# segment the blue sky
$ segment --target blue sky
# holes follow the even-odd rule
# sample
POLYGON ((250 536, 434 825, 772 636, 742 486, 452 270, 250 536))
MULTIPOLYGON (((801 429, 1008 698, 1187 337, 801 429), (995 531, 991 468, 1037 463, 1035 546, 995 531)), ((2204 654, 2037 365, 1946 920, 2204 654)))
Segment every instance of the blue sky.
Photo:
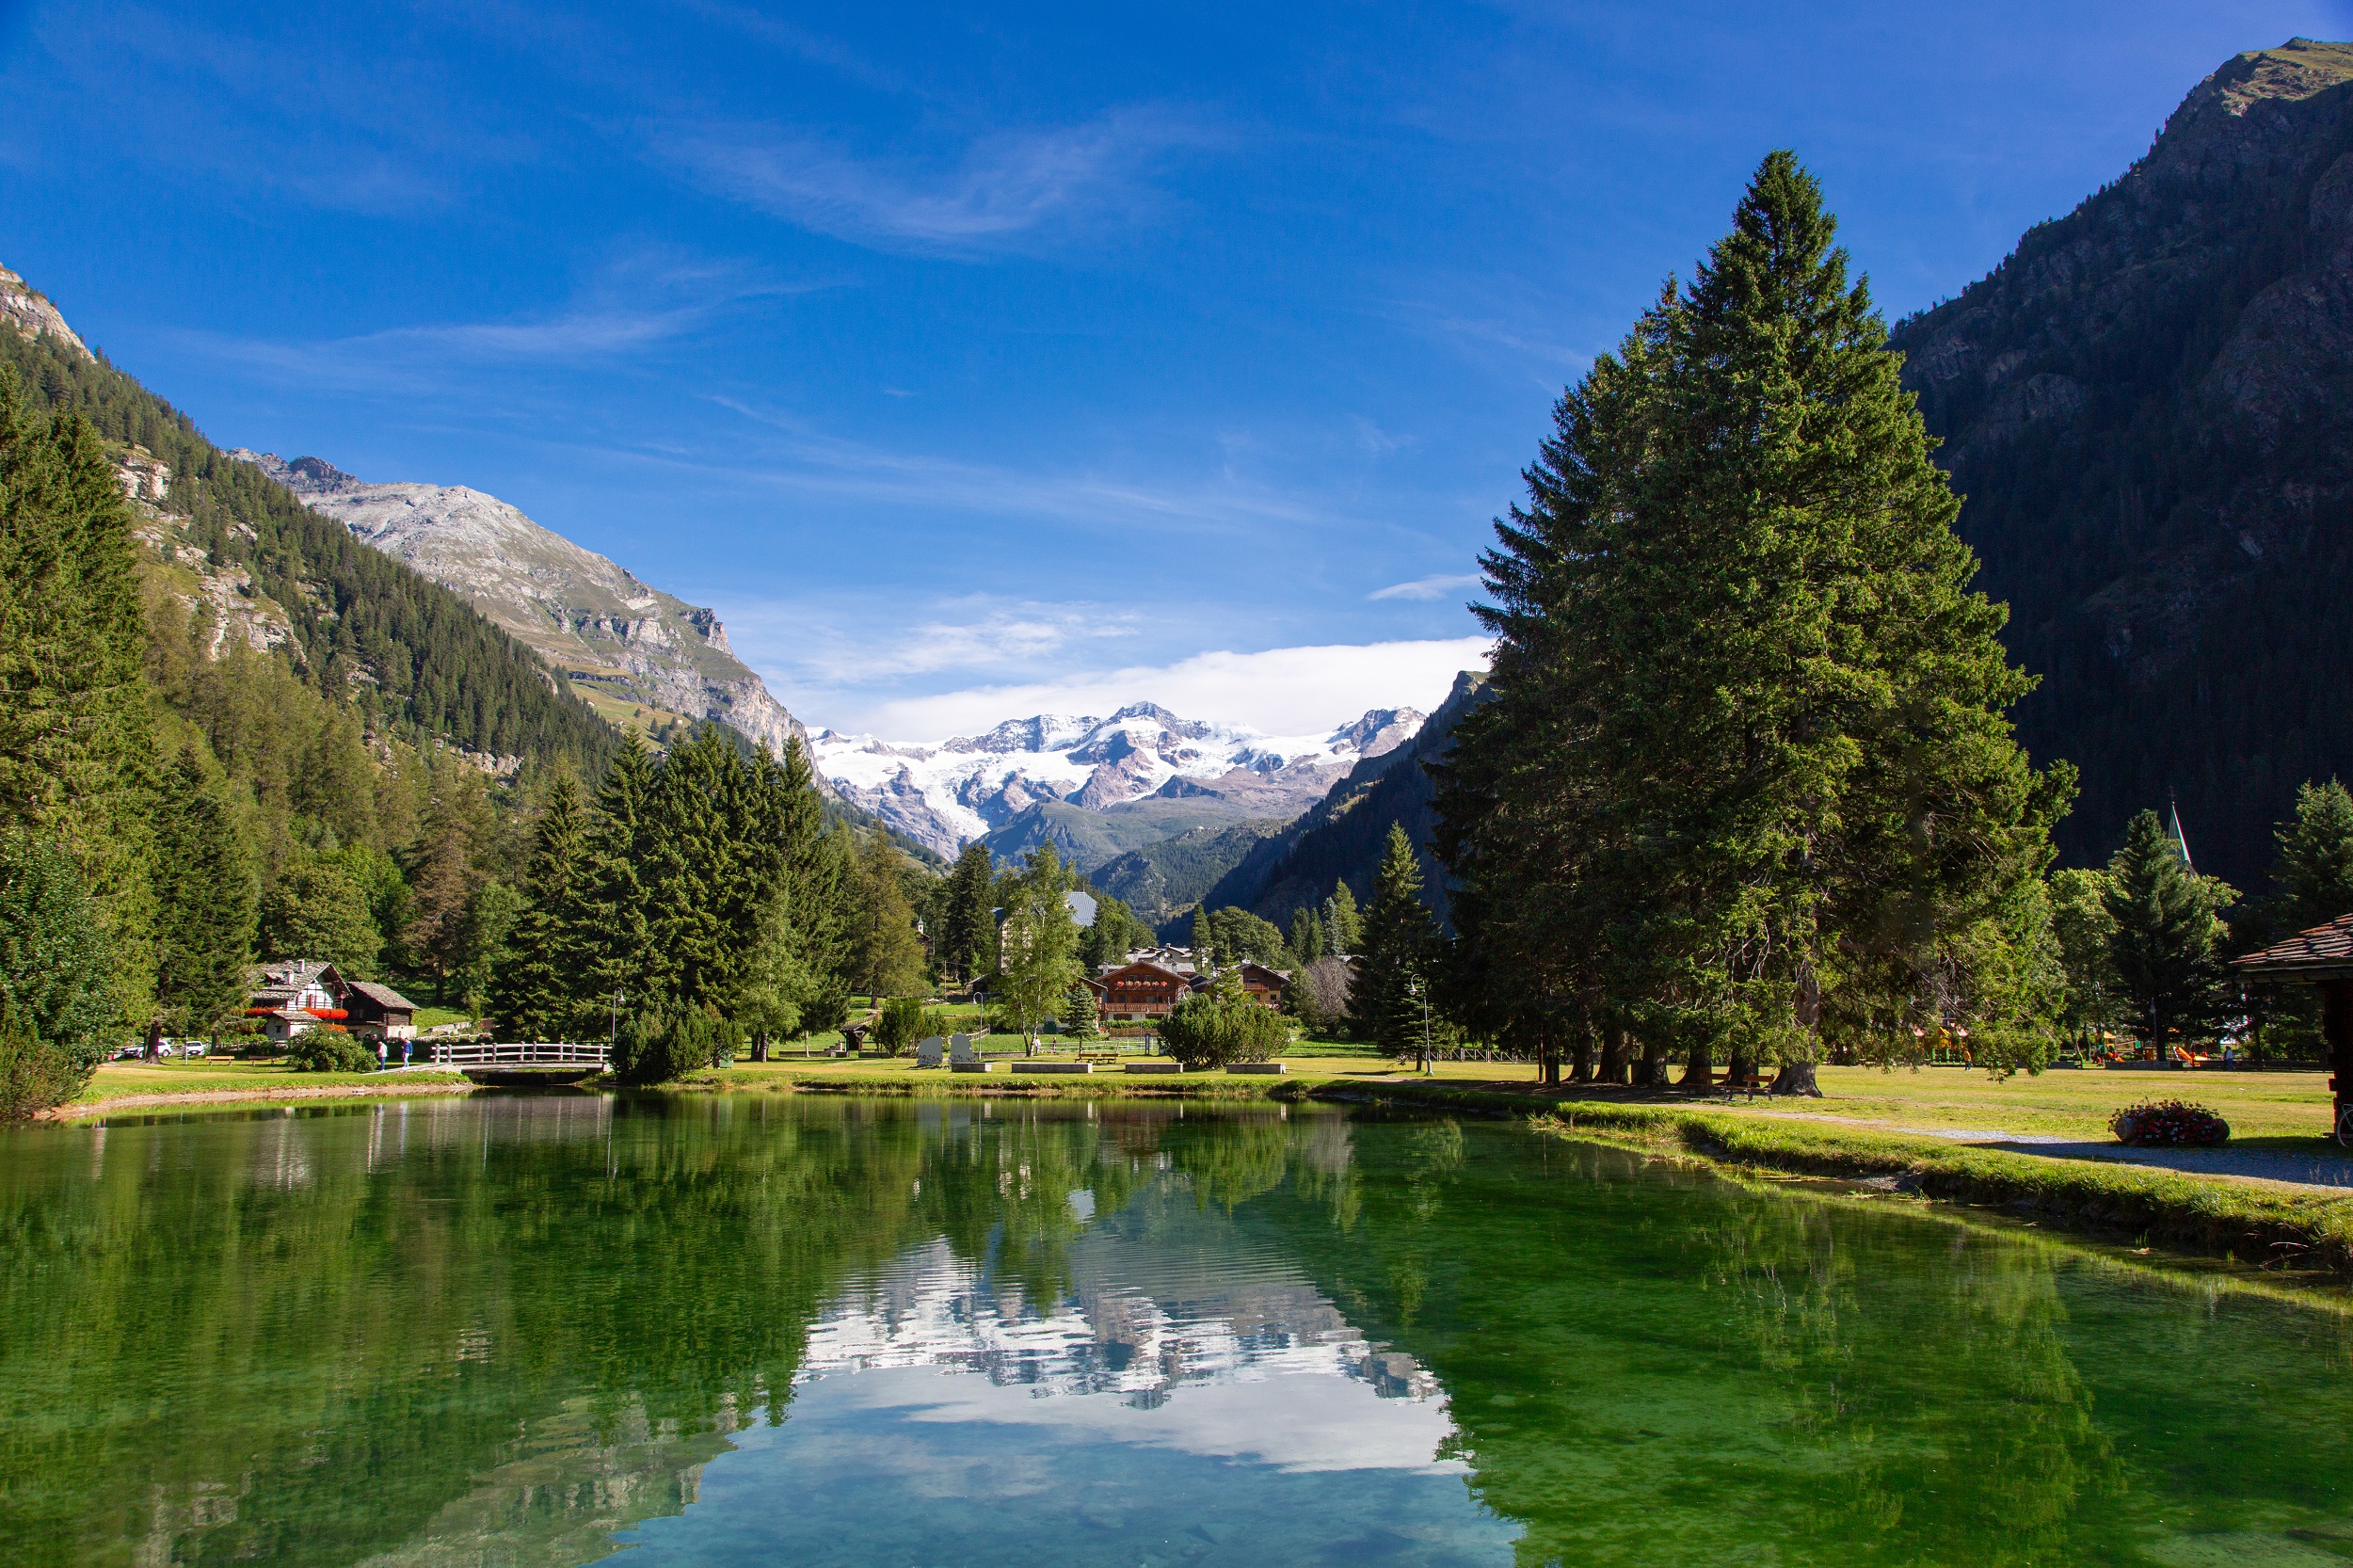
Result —
POLYGON ((1824 181, 1849 247, 1891 318, 1949 296, 1996 264, 2021 232, 2123 171, 2188 88, 2234 51, 2353 32, 2346 4, 1744 4, 779 7, 701 0, 557 9, 512 0, 340 7, 115 4, 0 6, 0 259, 51 295, 81 332, 228 444, 325 456, 363 477, 473 485, 724 617, 739 649, 811 725, 932 737, 1044 709, 1095 711, 1136 697, 1285 733, 1325 727, 1378 702, 1432 705, 1476 649, 1465 600, 1489 519, 1511 503, 1559 390, 1723 228, 1744 178, 1768 149, 1793 146, 1824 181))

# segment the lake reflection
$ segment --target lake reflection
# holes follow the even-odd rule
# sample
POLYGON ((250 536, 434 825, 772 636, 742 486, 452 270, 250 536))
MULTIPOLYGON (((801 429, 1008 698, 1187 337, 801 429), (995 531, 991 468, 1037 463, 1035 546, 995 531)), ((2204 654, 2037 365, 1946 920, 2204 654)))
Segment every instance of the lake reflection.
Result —
POLYGON ((2353 1339, 2337 1306, 2160 1279, 2025 1237, 1733 1185, 1497 1127, 1164 1106, 582 1096, 491 1097, 0 1134, 0 1555, 12 1563, 509 1565, 773 1563, 2340 1562, 2353 1557, 2353 1339))

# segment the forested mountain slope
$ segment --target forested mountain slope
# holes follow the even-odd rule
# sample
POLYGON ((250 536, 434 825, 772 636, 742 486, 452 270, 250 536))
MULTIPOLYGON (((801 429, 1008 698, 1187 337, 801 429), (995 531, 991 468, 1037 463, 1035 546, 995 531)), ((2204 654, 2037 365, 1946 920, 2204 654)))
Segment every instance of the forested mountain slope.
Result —
POLYGON ((11 330, 0 331, 0 361, 14 369, 36 410, 80 412, 105 440, 124 448, 126 482, 165 525, 149 531, 167 566, 184 565, 190 597, 237 600, 197 609, 241 620, 249 642, 283 646, 310 685, 339 696, 348 687, 364 712, 368 728, 429 746, 437 738, 488 763, 569 759, 594 777, 618 737, 584 702, 558 684, 527 649, 484 619, 463 599, 360 542, 340 523, 318 516, 252 465, 234 461, 204 438, 186 416, 45 320, 27 321, 46 302, 8 273, 0 282, 11 330), (200 579, 224 590, 213 597, 188 586, 200 579))
POLYGON ((1206 892, 1261 841, 1283 831, 1288 824, 1284 818, 1250 819, 1228 826, 1202 825, 1133 850, 1089 871, 1087 879, 1097 890, 1121 900, 1141 919, 1155 925, 1197 904, 1206 892))
POLYGON ((1240 906, 1283 928, 1294 908, 1316 908, 1343 879, 1361 903, 1369 899, 1373 878, 1391 824, 1403 825, 1422 863, 1423 896, 1443 920, 1446 909, 1445 877, 1432 854, 1433 783, 1423 763, 1443 756, 1461 715, 1484 699, 1483 675, 1467 670, 1459 674, 1449 696, 1411 739, 1390 752, 1360 761, 1321 801, 1280 834, 1261 840, 1200 902, 1210 909, 1240 906))
POLYGON ((652 587, 621 566, 558 535, 496 497, 463 487, 360 481, 315 456, 286 462, 273 455, 240 449, 229 455, 255 465, 317 512, 344 524, 356 537, 444 585, 529 648, 616 725, 653 731, 685 719, 720 722, 781 754, 789 738, 806 732, 755 673, 735 656, 716 614, 652 587))
POLYGON ((2068 216, 2032 229, 2002 266, 1952 301, 1898 325, 1892 337, 1965 505, 1958 527, 1985 563, 1977 585, 2012 606, 2007 646, 2043 683, 2016 712, 2022 737, 2038 761, 2065 756, 2083 770, 2080 804, 2058 830, 2063 856, 2075 864, 2105 858, 2133 813, 2177 793, 2200 867, 2251 889, 2271 861, 2270 824, 2289 814, 2297 783, 2353 769, 2353 46, 2301 40, 2233 57, 2186 97, 2144 158, 2068 216))

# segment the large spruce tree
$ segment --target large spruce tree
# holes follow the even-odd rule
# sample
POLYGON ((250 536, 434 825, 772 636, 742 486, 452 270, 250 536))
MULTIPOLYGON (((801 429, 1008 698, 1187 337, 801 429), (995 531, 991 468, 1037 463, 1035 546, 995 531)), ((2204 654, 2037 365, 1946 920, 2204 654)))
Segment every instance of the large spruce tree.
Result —
POLYGON ((878 1004, 883 999, 915 996, 925 990, 922 946, 902 875, 903 856, 879 827, 863 836, 856 861, 856 896, 852 910, 853 979, 878 1004))
POLYGON ((977 841, 964 845, 949 875, 942 931, 936 956, 957 974, 968 979, 981 968, 994 933, 991 918, 992 864, 989 851, 977 841))
POLYGON ((2129 822, 2125 841, 2111 860, 2102 900, 2110 923, 2108 945, 2111 970, 2135 1030, 2144 1043, 2164 1048, 2180 1037, 2192 1039, 2214 1031, 2231 1005, 2217 947, 2226 935, 2218 912, 2236 900, 2234 891, 2216 879, 2198 875, 2156 812, 2146 809, 2129 822))
POLYGON ((496 1019, 506 1037, 531 1041, 572 1039, 591 1031, 596 1012, 585 901, 590 892, 591 872, 586 821, 577 782, 567 769, 555 775, 533 829, 533 847, 520 889, 521 909, 507 939, 507 956, 491 980, 496 1019))
POLYGON ((0 371, 0 820, 21 824, 59 844, 77 865, 113 960, 108 974, 120 1023, 145 1024, 152 1003, 152 819, 156 780, 152 720, 144 674, 145 625, 127 506, 114 471, 88 423, 70 411, 45 422, 27 410, 14 373, 0 371))
POLYGON ((1705 1082, 1712 1060, 1784 1063, 1783 1088, 1804 1093, 1826 1048, 1909 1037, 1912 1027, 1965 1026, 1990 1048, 2033 1057, 2048 1032, 2041 882, 2050 824, 2072 787, 2064 765, 2037 776, 2013 742, 2004 711, 2031 686, 1995 640, 2004 611, 1967 587, 1976 562, 1949 527, 1957 510, 1863 283, 1850 281, 1817 183, 1785 151, 1767 157, 1689 287, 1670 285, 1624 343, 1561 398, 1528 489, 1483 561, 1494 605, 1480 614, 1497 638, 1493 700, 1465 718, 1441 781, 1442 846, 1485 935, 1503 936, 1512 961, 1487 967, 1501 1012, 1556 1030, 1566 1015, 1618 1016, 1689 1054, 1689 1080, 1705 1082))
POLYGON ((155 858, 156 1002, 164 1027, 178 1034, 209 1034, 241 1014, 248 997, 257 918, 258 882, 243 845, 232 806, 206 772, 195 744, 186 743, 163 778, 155 858))
POLYGON ((610 1019, 622 1000, 647 1002, 656 991, 650 953, 647 879, 640 869, 649 837, 648 815, 655 764, 640 735, 632 730, 607 768, 597 793, 593 824, 588 834, 587 894, 583 903, 578 936, 587 955, 590 1012, 604 1011, 610 1019))
POLYGON ((1401 825, 1392 824, 1376 874, 1372 900, 1364 916, 1364 939, 1350 1000, 1356 1032, 1396 1058, 1420 1054, 1425 1037, 1424 1019, 1436 938, 1435 925, 1421 897, 1422 876, 1413 846, 1401 825))
POLYGON ((2280 918, 2288 932, 2308 929, 2353 912, 2353 793, 2333 777, 2325 784, 2307 782, 2298 788, 2294 819, 2277 828, 2278 856, 2273 874, 2280 890, 2280 918))

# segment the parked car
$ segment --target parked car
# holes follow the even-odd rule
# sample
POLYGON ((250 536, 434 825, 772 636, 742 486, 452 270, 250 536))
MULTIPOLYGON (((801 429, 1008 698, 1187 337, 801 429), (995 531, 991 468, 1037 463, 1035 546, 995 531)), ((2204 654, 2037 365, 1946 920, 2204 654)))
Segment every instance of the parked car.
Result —
POLYGON ((182 1055, 185 1058, 204 1057, 208 1055, 208 1044, 200 1041, 184 1042, 182 1047, 182 1055))
POLYGON ((114 1060, 137 1060, 143 1056, 143 1047, 136 1043, 120 1048, 114 1055, 114 1060))

